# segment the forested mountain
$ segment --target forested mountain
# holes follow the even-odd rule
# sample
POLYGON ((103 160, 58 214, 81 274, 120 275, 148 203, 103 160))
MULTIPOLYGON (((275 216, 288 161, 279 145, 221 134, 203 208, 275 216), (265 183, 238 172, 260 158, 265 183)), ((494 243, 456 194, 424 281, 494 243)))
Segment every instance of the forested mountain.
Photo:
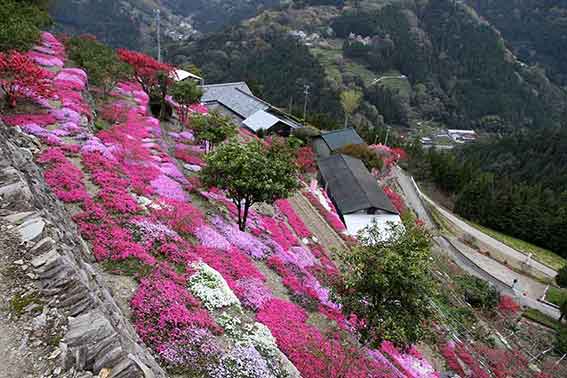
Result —
POLYGON ((67 0, 52 0, 50 12, 56 24, 56 30, 68 33, 86 33, 93 34, 103 41, 113 46, 150 50, 155 44, 155 19, 154 10, 160 9, 162 13, 162 25, 166 37, 175 40, 185 40, 197 33, 221 30, 225 25, 235 24, 246 18, 253 16, 266 7, 274 6, 280 4, 280 0, 196 0, 128 0, 124 1, 104 0, 85 0, 81 1, 67 0))
POLYGON ((248 80, 256 83, 264 96, 282 106, 286 106, 291 98, 301 101, 302 83, 308 83, 317 88, 327 88, 324 98, 318 97, 316 110, 325 109, 332 115, 340 115, 338 95, 349 88, 364 92, 363 100, 353 120, 357 127, 366 128, 382 122, 413 127, 425 121, 456 128, 472 127, 491 132, 509 132, 516 129, 562 126, 566 117, 566 93, 550 80, 541 68, 524 64, 508 49, 500 33, 465 4, 451 0, 409 1, 347 2, 338 6, 306 6, 305 2, 289 8, 266 12, 240 26, 209 35, 190 45, 185 44, 170 49, 169 56, 177 63, 188 61, 201 66, 208 81, 248 80), (311 58, 303 57, 299 60, 312 62, 307 66, 287 72, 282 66, 291 65, 286 57, 312 54, 324 70, 325 77, 321 79, 321 70, 311 58), (286 74, 291 74, 282 82, 281 77, 286 74))
POLYGON ((431 151, 425 153, 421 151, 414 152, 411 166, 415 174, 426 180, 432 179, 437 186, 455 199, 455 212, 466 218, 486 226, 549 249, 563 256, 567 256, 567 168, 567 128, 521 131, 507 137, 468 146, 454 154, 431 151))
POLYGON ((507 44, 521 60, 531 64, 538 64, 545 68, 548 75, 562 86, 567 86, 567 67, 564 63, 567 59, 567 6, 567 0, 517 0, 513 1, 491 0, 465 0, 468 4, 472 5, 482 16, 499 29, 506 40, 507 44))

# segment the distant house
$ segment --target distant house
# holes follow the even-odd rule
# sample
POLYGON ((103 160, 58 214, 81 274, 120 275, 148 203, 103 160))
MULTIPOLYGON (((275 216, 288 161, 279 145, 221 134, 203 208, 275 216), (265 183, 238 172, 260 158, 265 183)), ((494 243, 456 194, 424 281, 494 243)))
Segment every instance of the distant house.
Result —
POLYGON ((350 128, 346 128, 344 129, 336 130, 325 133, 313 140, 313 148, 319 158, 325 158, 330 156, 334 153, 349 145, 355 145, 364 144, 364 141, 354 129, 350 128))
POLYGON ((390 200, 378 185, 376 178, 371 175, 361 160, 342 154, 336 154, 331 156, 318 160, 319 174, 319 181, 326 191, 347 228, 348 234, 356 236, 358 232, 374 222, 378 224, 384 233, 388 231, 388 222, 401 224, 401 219, 398 212, 390 200))
POLYGON ((282 111, 263 100, 255 96, 245 82, 237 82, 235 83, 230 83, 207 85, 202 86, 203 94, 201 101, 210 111, 216 111, 232 119, 238 126, 246 128, 255 133, 263 130, 267 133, 275 133, 284 136, 289 136, 291 132, 295 129, 303 127, 303 125, 295 120, 294 117, 282 111))
POLYGON ((477 138, 477 133, 473 130, 448 129, 448 135, 452 138, 454 142, 459 143, 471 143, 475 142, 477 138))

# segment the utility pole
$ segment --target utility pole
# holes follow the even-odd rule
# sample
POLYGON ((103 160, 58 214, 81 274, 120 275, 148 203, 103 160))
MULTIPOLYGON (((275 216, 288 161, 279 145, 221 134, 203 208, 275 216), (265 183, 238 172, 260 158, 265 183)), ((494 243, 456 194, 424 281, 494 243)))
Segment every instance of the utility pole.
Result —
POLYGON ((388 144, 389 135, 391 128, 390 126, 387 126, 387 131, 385 139, 385 141, 384 145, 387 146, 388 144))
POLYGON ((304 99, 304 112, 303 116, 304 122, 306 122, 307 110, 307 105, 310 88, 310 86, 306 84, 304 86, 305 101, 304 99))
POLYGON ((160 64, 162 60, 161 57, 161 42, 160 23, 160 9, 156 9, 155 12, 156 19, 157 39, 157 57, 159 63, 160 61, 160 64))

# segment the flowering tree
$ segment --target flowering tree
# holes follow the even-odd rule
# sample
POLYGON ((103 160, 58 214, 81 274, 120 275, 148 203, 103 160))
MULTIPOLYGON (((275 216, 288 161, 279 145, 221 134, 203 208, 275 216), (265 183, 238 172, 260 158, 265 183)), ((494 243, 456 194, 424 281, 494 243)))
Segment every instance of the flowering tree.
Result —
POLYGON ((215 187, 225 190, 237 208, 239 229, 244 232, 249 210, 252 205, 259 202, 272 203, 281 198, 285 198, 300 186, 297 177, 297 168, 294 163, 292 155, 281 150, 272 148, 266 149, 260 142, 254 142, 247 144, 232 142, 221 146, 206 158, 207 165, 201 172, 201 177, 204 184, 209 187, 215 187))
POLYGON ((49 73, 40 67, 27 56, 16 51, 12 51, 7 53, 0 53, 0 86, 6 96, 7 103, 11 107, 15 107, 19 99, 37 97, 49 97, 52 93, 51 83, 49 79, 49 73))
POLYGON ((301 171, 301 172, 306 173, 312 173, 316 172, 315 158, 315 154, 313 150, 310 146, 306 146, 298 149, 296 153, 296 163, 301 171))
POLYGON ((159 86, 160 82, 159 77, 160 72, 165 73, 169 76, 173 69, 173 67, 167 64, 161 63, 149 56, 145 54, 125 49, 118 49, 117 52, 120 59, 131 66, 133 70, 133 79, 137 81, 142 87, 145 92, 149 94, 159 86))
POLYGON ((200 100, 203 93, 201 89, 192 81, 186 80, 177 82, 173 85, 171 89, 171 93, 173 98, 179 105, 176 110, 179 117, 181 123, 184 125, 187 123, 189 116, 190 110, 190 106, 200 100))

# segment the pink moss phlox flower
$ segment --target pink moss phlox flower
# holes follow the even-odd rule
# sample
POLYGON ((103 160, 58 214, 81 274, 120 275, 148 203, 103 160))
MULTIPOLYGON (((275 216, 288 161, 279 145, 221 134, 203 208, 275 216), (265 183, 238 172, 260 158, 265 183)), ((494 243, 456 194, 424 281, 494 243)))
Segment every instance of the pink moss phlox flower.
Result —
POLYGON ((162 197, 179 201, 187 201, 188 199, 187 195, 184 191, 181 185, 167 176, 162 174, 156 178, 151 181, 151 185, 157 194, 162 197))
POLYGON ((211 222, 215 227, 229 242, 240 250, 257 259, 264 258, 271 250, 259 240, 253 236, 245 232, 240 231, 236 225, 227 223, 223 218, 217 216, 212 219, 211 222))
POLYGON ((194 235, 196 230, 204 224, 204 217, 200 210, 189 203, 170 199, 160 199, 157 207, 152 210, 152 217, 157 220, 162 222, 181 235, 186 237, 194 235))
POLYGON ((135 200, 130 193, 125 190, 121 188, 109 187, 103 187, 97 194, 97 198, 101 200, 106 209, 110 210, 117 213, 124 214, 131 214, 139 212, 140 208, 135 200))
POLYGON ((167 226, 159 222, 156 222, 143 217, 136 217, 130 222, 137 227, 143 244, 151 247, 157 242, 161 244, 166 243, 169 241, 173 241, 177 242, 181 240, 180 236, 174 231, 167 226))
POLYGON ((414 351, 409 353, 401 353, 390 341, 385 341, 380 345, 380 350, 390 356, 394 362, 405 374, 408 378, 434 378, 437 374, 429 362, 422 358, 413 346, 414 351))
POLYGON ((230 250, 231 246, 230 242, 223 236, 212 227, 207 225, 202 225, 195 230, 195 235, 199 240, 202 246, 209 248, 213 248, 222 250, 226 251, 230 250))
POLYGON ((50 55, 43 53, 35 51, 31 51, 26 54, 29 58, 33 60, 38 64, 42 66, 49 67, 63 67, 64 65, 63 60, 55 56, 50 55))
POLYGON ((345 231, 346 227, 340 219, 336 211, 330 211, 325 208, 313 193, 309 191, 306 191, 302 193, 309 201, 319 212, 326 220, 329 224, 337 233, 341 233, 345 231))
POLYGON ((282 248, 286 250, 290 248, 295 245, 299 245, 299 241, 297 239, 289 229, 285 223, 278 221, 271 217, 265 216, 261 216, 261 224, 263 229, 269 233, 271 238, 279 244, 282 248))
POLYGON ((176 165, 172 162, 167 162, 160 165, 160 171, 180 183, 183 184, 187 183, 188 181, 176 165))
POLYGON ((265 276, 261 273, 248 256, 234 248, 227 252, 217 249, 198 246, 195 249, 195 254, 211 267, 220 273, 237 296, 242 301, 244 305, 256 310, 265 302, 262 297, 270 298, 271 294, 268 288, 262 283, 266 281, 265 276))
POLYGON ((7 125, 12 126, 17 126, 36 125, 42 127, 56 123, 56 119, 53 115, 49 114, 19 114, 15 115, 2 115, 1 118, 7 125))
POLYGON ((237 296, 241 301, 243 305, 255 311, 257 311, 273 298, 271 291, 266 287, 262 280, 255 278, 242 278, 236 281, 234 291, 237 296))
POLYGON ((171 278, 160 269, 156 269, 153 273, 142 280, 131 302, 135 327, 141 338, 149 345, 157 350, 163 350, 163 345, 182 345, 185 335, 193 329, 206 329, 217 334, 222 333, 222 329, 214 322, 205 310, 201 308, 198 300, 192 296, 183 283, 171 278))
POLYGON ((300 238, 308 238, 312 236, 312 234, 297 214, 291 205, 288 200, 279 200, 275 202, 277 207, 287 218, 289 223, 296 233, 300 238))
POLYGON ((81 202, 88 197, 85 186, 83 182, 83 173, 65 157, 63 150, 56 148, 49 148, 42 153, 38 158, 38 162, 46 167, 44 174, 47 183, 52 189, 57 197, 64 202, 81 202))

